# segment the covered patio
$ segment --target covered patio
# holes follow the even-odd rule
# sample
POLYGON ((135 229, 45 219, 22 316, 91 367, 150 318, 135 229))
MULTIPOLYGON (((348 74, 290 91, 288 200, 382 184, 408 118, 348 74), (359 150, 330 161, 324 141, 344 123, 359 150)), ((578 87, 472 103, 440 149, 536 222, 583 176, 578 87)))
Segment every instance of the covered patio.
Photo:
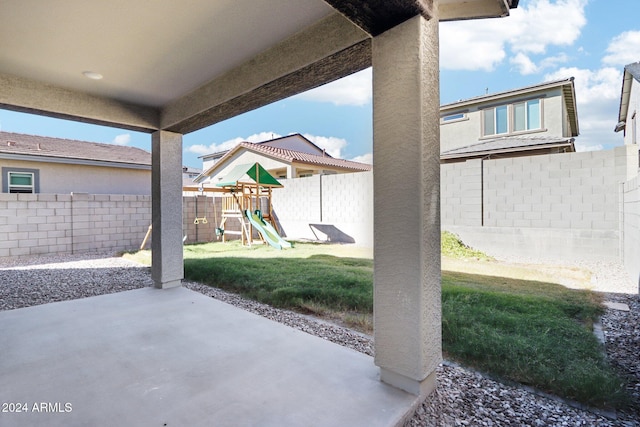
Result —
POLYGON ((380 382, 371 357, 229 305, 183 287, 177 287, 161 292, 148 288, 0 312, 3 342, 0 376, 3 380, 0 396, 2 402, 21 405, 15 412, 4 412, 0 416, 3 426, 80 426, 97 425, 148 426, 394 426, 411 408, 417 397, 380 382))
POLYGON ((3 379, 2 402, 70 402, 73 412, 0 415, 0 424, 17 425, 342 425, 393 425, 435 387, 435 370, 441 359, 440 289, 439 78, 438 21, 506 16, 519 0, 315 0, 213 1, 209 0, 140 2, 72 0, 47 2, 28 0, 0 5, 0 108, 146 132, 152 136, 153 279, 156 288, 0 312, 1 371, 3 379), (373 66, 375 280, 374 285, 375 359, 367 357, 196 295, 182 287, 182 135, 373 66))

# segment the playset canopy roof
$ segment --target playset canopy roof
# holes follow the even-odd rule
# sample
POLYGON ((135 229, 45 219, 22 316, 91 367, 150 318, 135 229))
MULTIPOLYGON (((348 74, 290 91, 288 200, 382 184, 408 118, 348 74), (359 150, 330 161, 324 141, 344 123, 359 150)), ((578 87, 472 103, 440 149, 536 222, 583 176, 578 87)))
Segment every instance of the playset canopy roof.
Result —
POLYGON ((215 185, 219 187, 236 187, 240 184, 252 184, 264 187, 284 187, 277 180, 258 163, 251 164, 242 164, 235 167, 224 177, 222 181, 215 185))

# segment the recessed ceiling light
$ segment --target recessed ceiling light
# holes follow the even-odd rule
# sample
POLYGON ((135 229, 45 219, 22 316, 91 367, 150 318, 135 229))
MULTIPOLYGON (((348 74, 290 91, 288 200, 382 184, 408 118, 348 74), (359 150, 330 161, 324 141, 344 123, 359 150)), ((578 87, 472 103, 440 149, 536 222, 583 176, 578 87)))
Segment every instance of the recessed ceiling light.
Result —
POLYGON ((93 80, 100 80, 104 77, 103 76, 102 74, 91 71, 85 71, 81 73, 86 77, 93 80))

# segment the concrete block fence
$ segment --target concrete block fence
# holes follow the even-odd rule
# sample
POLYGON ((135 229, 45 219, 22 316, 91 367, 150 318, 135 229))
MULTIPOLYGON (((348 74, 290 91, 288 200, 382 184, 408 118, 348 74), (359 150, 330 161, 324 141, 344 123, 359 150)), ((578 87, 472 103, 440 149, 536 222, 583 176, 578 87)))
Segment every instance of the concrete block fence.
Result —
POLYGON ((5 194, 0 194, 0 257, 55 253, 68 253, 132 249, 140 245, 151 222, 151 196, 121 195, 92 195, 84 193, 58 194, 5 194))
POLYGON ((280 180, 284 187, 273 191, 273 208, 284 235, 293 238, 317 239, 343 243, 354 243, 360 246, 373 247, 373 172, 360 172, 360 173, 314 176, 305 178, 280 180))
MULTIPOLYGON (((443 164, 441 168, 441 200, 442 228, 459 234, 468 244, 495 255, 516 255, 546 258, 623 260, 633 280, 640 282, 640 195, 638 175, 638 147, 626 145, 612 150, 486 160, 475 159, 459 163, 443 164)), ((0 257, 48 253, 108 250, 119 251, 139 248, 151 222, 151 196, 96 195, 76 194, 0 194, 0 257)), ((373 247, 373 171, 349 174, 316 176, 281 181, 285 187, 273 190, 273 212, 285 237, 292 239, 317 239, 373 247)), ((221 219, 220 199, 202 195, 183 197, 183 214, 185 243, 216 241, 215 230, 221 219)), ((225 229, 240 230, 239 222, 230 220, 225 229)))
POLYGON ((622 197, 621 203, 622 207, 622 222, 623 222, 621 243, 622 257, 626 269, 634 283, 638 284, 640 291, 640 179, 636 177, 631 180, 621 185, 622 197))
POLYGON ((466 162, 442 165, 442 227, 458 234, 469 244, 495 255, 515 255, 565 259, 619 259, 621 230, 623 225, 621 218, 621 184, 638 173, 638 146, 622 146, 611 150, 496 159, 472 160, 466 162))

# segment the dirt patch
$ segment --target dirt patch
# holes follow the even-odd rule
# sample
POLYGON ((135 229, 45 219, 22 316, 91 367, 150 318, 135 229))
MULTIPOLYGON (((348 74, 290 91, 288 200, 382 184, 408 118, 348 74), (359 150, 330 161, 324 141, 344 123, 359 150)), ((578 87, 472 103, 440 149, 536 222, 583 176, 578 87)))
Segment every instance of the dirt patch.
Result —
POLYGON ((497 261, 480 260, 471 258, 461 259, 442 257, 442 270, 449 271, 498 277, 504 277, 522 280, 545 282, 559 284, 572 289, 584 289, 593 290, 595 286, 593 275, 589 270, 577 267, 554 265, 525 264, 497 261))

